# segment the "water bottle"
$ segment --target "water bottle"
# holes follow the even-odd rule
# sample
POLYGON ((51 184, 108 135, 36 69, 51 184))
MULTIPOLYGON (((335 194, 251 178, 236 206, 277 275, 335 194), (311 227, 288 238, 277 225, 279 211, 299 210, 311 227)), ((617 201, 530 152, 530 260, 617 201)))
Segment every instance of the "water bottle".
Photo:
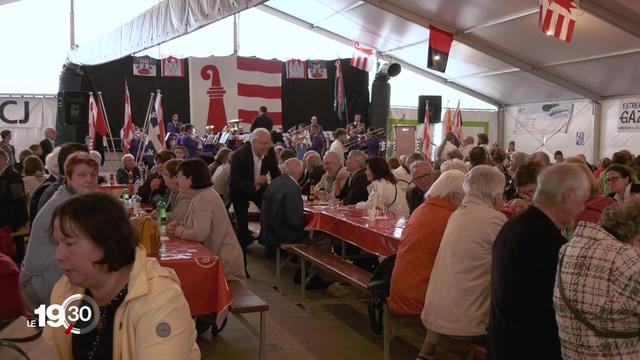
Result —
POLYGON ((161 237, 166 236, 166 229, 167 219, 166 204, 164 201, 160 201, 157 205, 158 211, 158 218, 160 235, 161 237))
POLYGON ((141 197, 136 194, 134 194, 131 198, 131 200, 133 204, 133 214, 134 216, 138 216, 140 213, 140 211, 141 197))
POLYGON ((143 185, 141 178, 138 178, 134 184, 134 195, 137 195, 138 193, 139 188, 143 185))
POLYGON ((166 232, 167 219, 166 204, 164 201, 160 201, 157 205, 158 211, 158 223, 159 227, 160 247, 159 251, 160 255, 164 255, 166 252, 166 243, 168 239, 166 232))

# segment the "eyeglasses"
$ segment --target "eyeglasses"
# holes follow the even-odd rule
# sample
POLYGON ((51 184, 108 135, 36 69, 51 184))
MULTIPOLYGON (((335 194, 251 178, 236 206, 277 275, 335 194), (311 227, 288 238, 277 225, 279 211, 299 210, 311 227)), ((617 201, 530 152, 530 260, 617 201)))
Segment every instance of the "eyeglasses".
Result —
POLYGON ((606 178, 606 182, 609 183, 613 183, 620 179, 622 179, 622 177, 620 176, 612 176, 614 177, 606 178))
POLYGON ((531 191, 525 192, 518 191, 517 193, 518 197, 524 200, 531 200, 533 196, 535 191, 531 191))

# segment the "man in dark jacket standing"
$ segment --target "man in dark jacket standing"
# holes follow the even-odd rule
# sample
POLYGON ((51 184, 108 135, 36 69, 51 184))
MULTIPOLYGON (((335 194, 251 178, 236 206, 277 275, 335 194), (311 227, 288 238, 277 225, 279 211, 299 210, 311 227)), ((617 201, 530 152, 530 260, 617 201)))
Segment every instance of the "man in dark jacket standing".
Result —
POLYGON ((284 162, 284 173, 275 179, 271 183, 264 193, 260 218, 261 222, 260 241, 266 248, 267 253, 273 253, 274 248, 282 243, 297 243, 302 242, 305 238, 306 234, 304 230, 305 225, 301 192, 297 182, 302 174, 303 170, 301 162, 295 158, 291 158, 284 162))
POLYGON ((42 153, 40 157, 44 165, 46 161, 46 156, 52 152, 54 147, 55 140, 57 136, 57 131, 53 128, 47 128, 44 132, 45 139, 41 140, 39 144, 42 149, 42 153))
POLYGON ((533 204, 524 212, 505 223, 495 240, 492 253, 491 294, 491 310, 488 337, 488 351, 490 360, 550 360, 561 359, 560 343, 553 305, 553 293, 559 249, 567 241, 561 233, 562 229, 571 228, 576 218, 583 210, 590 193, 590 183, 586 176, 578 166, 571 164, 558 164, 544 170, 538 178, 537 189, 533 199, 533 204))
POLYGON ((25 196, 24 185, 21 175, 14 170, 10 163, 9 155, 2 149, 0 149, 0 205, 0 228, 7 226, 14 232, 27 223, 28 219, 25 196))
POLYGON ((250 132, 253 133, 254 130, 258 128, 263 128, 271 132, 273 128, 273 122, 271 118, 267 114, 267 110, 266 106, 260 106, 259 110, 259 114, 253 119, 252 124, 250 128, 250 132))
POLYGON ((246 249, 250 242, 248 223, 248 215, 249 201, 254 202, 259 207, 261 206, 262 196, 268 183, 267 173, 273 180, 280 175, 275 152, 271 146, 271 135, 269 131, 263 128, 256 128, 251 135, 251 141, 245 144, 234 153, 230 169, 230 192, 237 223, 237 231, 238 239, 245 255, 245 269, 246 267, 246 249))

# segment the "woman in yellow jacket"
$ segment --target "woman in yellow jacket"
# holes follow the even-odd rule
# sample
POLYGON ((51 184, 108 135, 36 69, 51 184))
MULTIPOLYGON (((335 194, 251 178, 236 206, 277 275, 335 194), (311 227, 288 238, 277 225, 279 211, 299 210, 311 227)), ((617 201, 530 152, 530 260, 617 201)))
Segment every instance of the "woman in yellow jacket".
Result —
POLYGON ((137 237, 121 204, 109 195, 100 193, 89 193, 76 196, 61 204, 54 212, 50 229, 52 238, 57 247, 55 257, 64 274, 54 288, 51 298, 51 304, 63 304, 68 297, 77 294, 88 296, 94 300, 99 310, 94 310, 92 321, 79 321, 67 327, 45 327, 44 334, 46 341, 53 345, 59 359, 200 359, 200 352, 196 342, 196 330, 178 280, 173 270, 160 266, 155 258, 147 258, 144 248, 138 246, 137 237), (98 322, 90 325, 95 317, 98 322))

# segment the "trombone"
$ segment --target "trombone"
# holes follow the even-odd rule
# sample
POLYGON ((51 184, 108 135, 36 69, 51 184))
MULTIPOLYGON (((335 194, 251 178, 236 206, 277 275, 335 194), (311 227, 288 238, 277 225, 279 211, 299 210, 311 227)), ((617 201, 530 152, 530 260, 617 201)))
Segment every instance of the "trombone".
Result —
POLYGON ((381 128, 376 129, 368 132, 364 134, 360 134, 358 135, 353 139, 347 142, 344 146, 347 149, 355 145, 364 140, 368 140, 368 139, 376 137, 383 134, 385 129, 381 128))

